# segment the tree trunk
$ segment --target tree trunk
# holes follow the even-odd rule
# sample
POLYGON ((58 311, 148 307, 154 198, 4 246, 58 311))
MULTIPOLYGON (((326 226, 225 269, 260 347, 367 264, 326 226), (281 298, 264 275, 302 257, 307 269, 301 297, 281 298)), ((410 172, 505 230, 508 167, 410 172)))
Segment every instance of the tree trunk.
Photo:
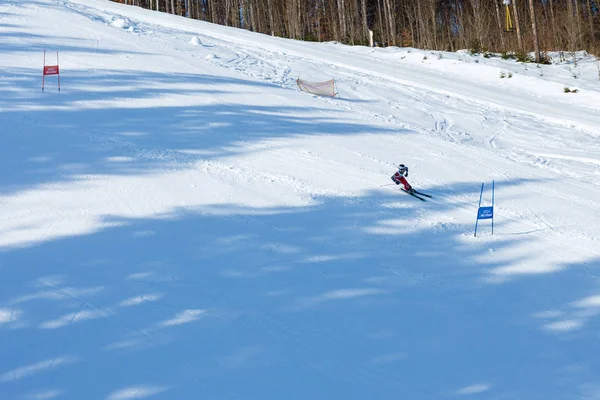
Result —
POLYGON ((432 26, 431 29, 431 33, 433 36, 433 44, 434 48, 438 49, 437 37, 436 6, 436 1, 434 0, 430 1, 431 13, 431 22, 432 26))
POLYGON ((315 20, 316 18, 315 25, 315 29, 317 37, 319 42, 321 41, 322 33, 321 29, 322 21, 321 13, 321 9, 317 4, 315 7, 315 20))
POLYGON ((250 18, 250 22, 252 31, 260 31, 257 25, 256 18, 252 1, 248 1, 247 4, 249 14, 250 18))
POLYGON ((529 0, 529 4, 532 24, 533 38, 534 43, 535 59, 538 64, 541 62, 541 57, 539 41, 539 37, 537 27, 536 14, 533 0, 529 0))
POLYGON ((362 19, 363 33, 364 36, 368 43, 370 40, 370 36, 367 18, 367 3, 366 5, 367 0, 361 0, 361 10, 362 16, 361 14, 362 19))
POLYGON ((273 13, 273 4, 272 0, 268 0, 269 24, 271 32, 271 36, 275 36, 274 20, 273 13))
POLYGON ((390 5, 390 0, 384 0, 385 7, 387 11, 386 11, 388 27, 389 37, 390 43, 391 45, 395 45, 396 33, 394 17, 392 10, 391 3, 390 5))
POLYGON ((347 39, 347 31, 345 13, 345 4, 344 0, 337 0, 339 24, 340 24, 341 37, 342 41, 346 41, 347 39))
POLYGON ((382 18, 381 5, 381 1, 383 0, 378 0, 377 3, 378 12, 380 24, 381 35, 381 39, 382 45, 387 42, 386 27, 385 29, 386 24, 385 20, 382 18))
POLYGON ((218 0, 207 0, 210 2, 210 6, 211 22, 213 23, 217 23, 217 15, 215 3, 218 0))
POLYGON ((521 31, 519 19, 519 15, 518 11, 517 0, 512 0, 513 8, 515 17, 516 35, 517 33, 518 46, 521 51, 525 50, 524 49, 521 31))
POLYGON ((230 12, 230 0, 220 0, 225 2, 225 10, 223 23, 225 26, 229 26, 230 12))
POLYGON ((579 39, 579 43, 580 43, 578 47, 581 48, 583 47, 582 41, 583 37, 582 29, 582 25, 579 0, 576 0, 575 3, 576 20, 578 21, 577 26, 579 39))
POLYGON ((559 30, 556 24, 556 21, 554 9, 554 0, 549 0, 549 6, 552 29, 553 43, 555 49, 560 49, 561 45, 561 40, 559 36, 559 30))
POLYGON ((498 2, 498 0, 493 0, 495 5, 496 16, 499 29, 499 34, 501 46, 503 50, 506 50, 506 45, 504 35, 504 30, 502 25, 502 21, 500 12, 500 8, 498 2))
POLYGON ((451 29, 451 25, 449 21, 446 25, 447 25, 447 35, 451 52, 453 52, 455 51, 454 42, 452 38, 451 29))
POLYGON ((591 1, 587 0, 587 4, 588 16, 590 27, 590 35, 591 35, 590 39, 591 43, 595 43, 596 38, 594 22, 594 15, 592 9, 591 1))
POLYGON ((426 34, 427 31, 424 26, 424 20, 422 12, 422 6, 421 8, 422 3, 418 0, 416 20, 419 22, 417 23, 418 29, 418 43, 417 47, 422 48, 424 48, 428 46, 426 34))

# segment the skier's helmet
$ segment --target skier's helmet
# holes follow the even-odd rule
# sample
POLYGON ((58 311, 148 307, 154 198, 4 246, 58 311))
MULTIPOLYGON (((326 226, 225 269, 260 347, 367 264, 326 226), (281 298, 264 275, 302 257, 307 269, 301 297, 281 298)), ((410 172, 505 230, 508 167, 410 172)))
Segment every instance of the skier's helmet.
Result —
POLYGON ((405 168, 405 165, 403 164, 399 164, 398 168, 399 167, 401 169, 405 168))

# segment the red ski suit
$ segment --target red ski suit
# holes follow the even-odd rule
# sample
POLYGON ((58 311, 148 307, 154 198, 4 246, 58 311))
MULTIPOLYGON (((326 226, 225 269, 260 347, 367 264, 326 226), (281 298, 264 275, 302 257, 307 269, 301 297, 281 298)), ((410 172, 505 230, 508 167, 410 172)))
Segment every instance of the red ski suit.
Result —
POLYGON ((392 177, 392 180, 397 184, 398 184, 402 183, 406 191, 410 191, 412 188, 411 186, 406 179, 404 175, 399 172, 401 171, 397 171, 392 177))

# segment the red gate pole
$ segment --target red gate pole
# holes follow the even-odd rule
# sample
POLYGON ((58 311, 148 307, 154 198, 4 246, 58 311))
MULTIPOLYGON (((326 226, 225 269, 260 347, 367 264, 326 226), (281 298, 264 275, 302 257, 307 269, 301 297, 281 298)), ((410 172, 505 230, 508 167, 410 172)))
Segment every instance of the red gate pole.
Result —
MULTIPOLYGON (((58 78, 58 90, 60 93, 60 69, 58 69, 57 80, 58 78)), ((57 53, 57 68, 59 65, 59 59, 58 50, 57 53)))
POLYGON ((46 59, 46 50, 44 50, 44 61, 42 81, 42 91, 44 91, 45 83, 45 76, 48 75, 57 75, 58 83, 58 90, 60 93, 60 76, 59 57, 58 50, 56 53, 57 62, 56 65, 48 65, 48 67, 45 63, 46 59))
POLYGON ((44 50, 44 60, 43 64, 42 85, 42 91, 44 91, 44 87, 45 73, 45 64, 46 54, 46 50, 44 50))

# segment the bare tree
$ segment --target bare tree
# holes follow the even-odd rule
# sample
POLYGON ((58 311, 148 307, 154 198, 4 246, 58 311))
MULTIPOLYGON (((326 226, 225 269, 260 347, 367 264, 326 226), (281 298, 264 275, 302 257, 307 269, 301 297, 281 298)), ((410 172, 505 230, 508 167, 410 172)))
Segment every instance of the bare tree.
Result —
POLYGON ((440 50, 452 50, 475 47, 492 51, 535 51, 537 60, 541 59, 541 48, 571 51, 582 49, 597 51, 600 47, 600 39, 597 25, 600 17, 600 0, 511 0, 507 11, 513 16, 516 38, 504 32, 503 23, 502 0, 111 0, 125 4, 236 27, 268 34, 299 39, 322 40, 339 40, 353 44, 367 44, 372 30, 377 44, 410 46, 440 50), (531 24, 523 23, 527 17, 531 16, 531 24))
POLYGON ((536 14, 533 0, 529 0, 530 11, 532 26, 533 39, 534 45, 535 59, 536 63, 541 63, 541 56, 540 49, 538 32, 537 27, 536 14))
POLYGON ((504 30, 500 13, 500 9, 499 5, 498 0, 491 0, 494 2, 495 8, 496 16, 498 27, 498 35, 500 39, 501 48, 506 50, 506 45, 503 30, 504 32, 504 30))
POLYGON ((519 19, 519 13, 518 9, 517 0, 512 0, 513 10, 514 11, 516 32, 519 50, 521 51, 524 49, 521 30, 521 27, 519 19))
POLYGON ((362 29, 364 37, 367 43, 369 43, 369 30, 367 16, 367 0, 361 0, 361 15, 362 29))
POLYGON ((347 31, 345 13, 345 1, 343 0, 337 0, 337 10, 339 21, 341 39, 346 41, 347 31))

